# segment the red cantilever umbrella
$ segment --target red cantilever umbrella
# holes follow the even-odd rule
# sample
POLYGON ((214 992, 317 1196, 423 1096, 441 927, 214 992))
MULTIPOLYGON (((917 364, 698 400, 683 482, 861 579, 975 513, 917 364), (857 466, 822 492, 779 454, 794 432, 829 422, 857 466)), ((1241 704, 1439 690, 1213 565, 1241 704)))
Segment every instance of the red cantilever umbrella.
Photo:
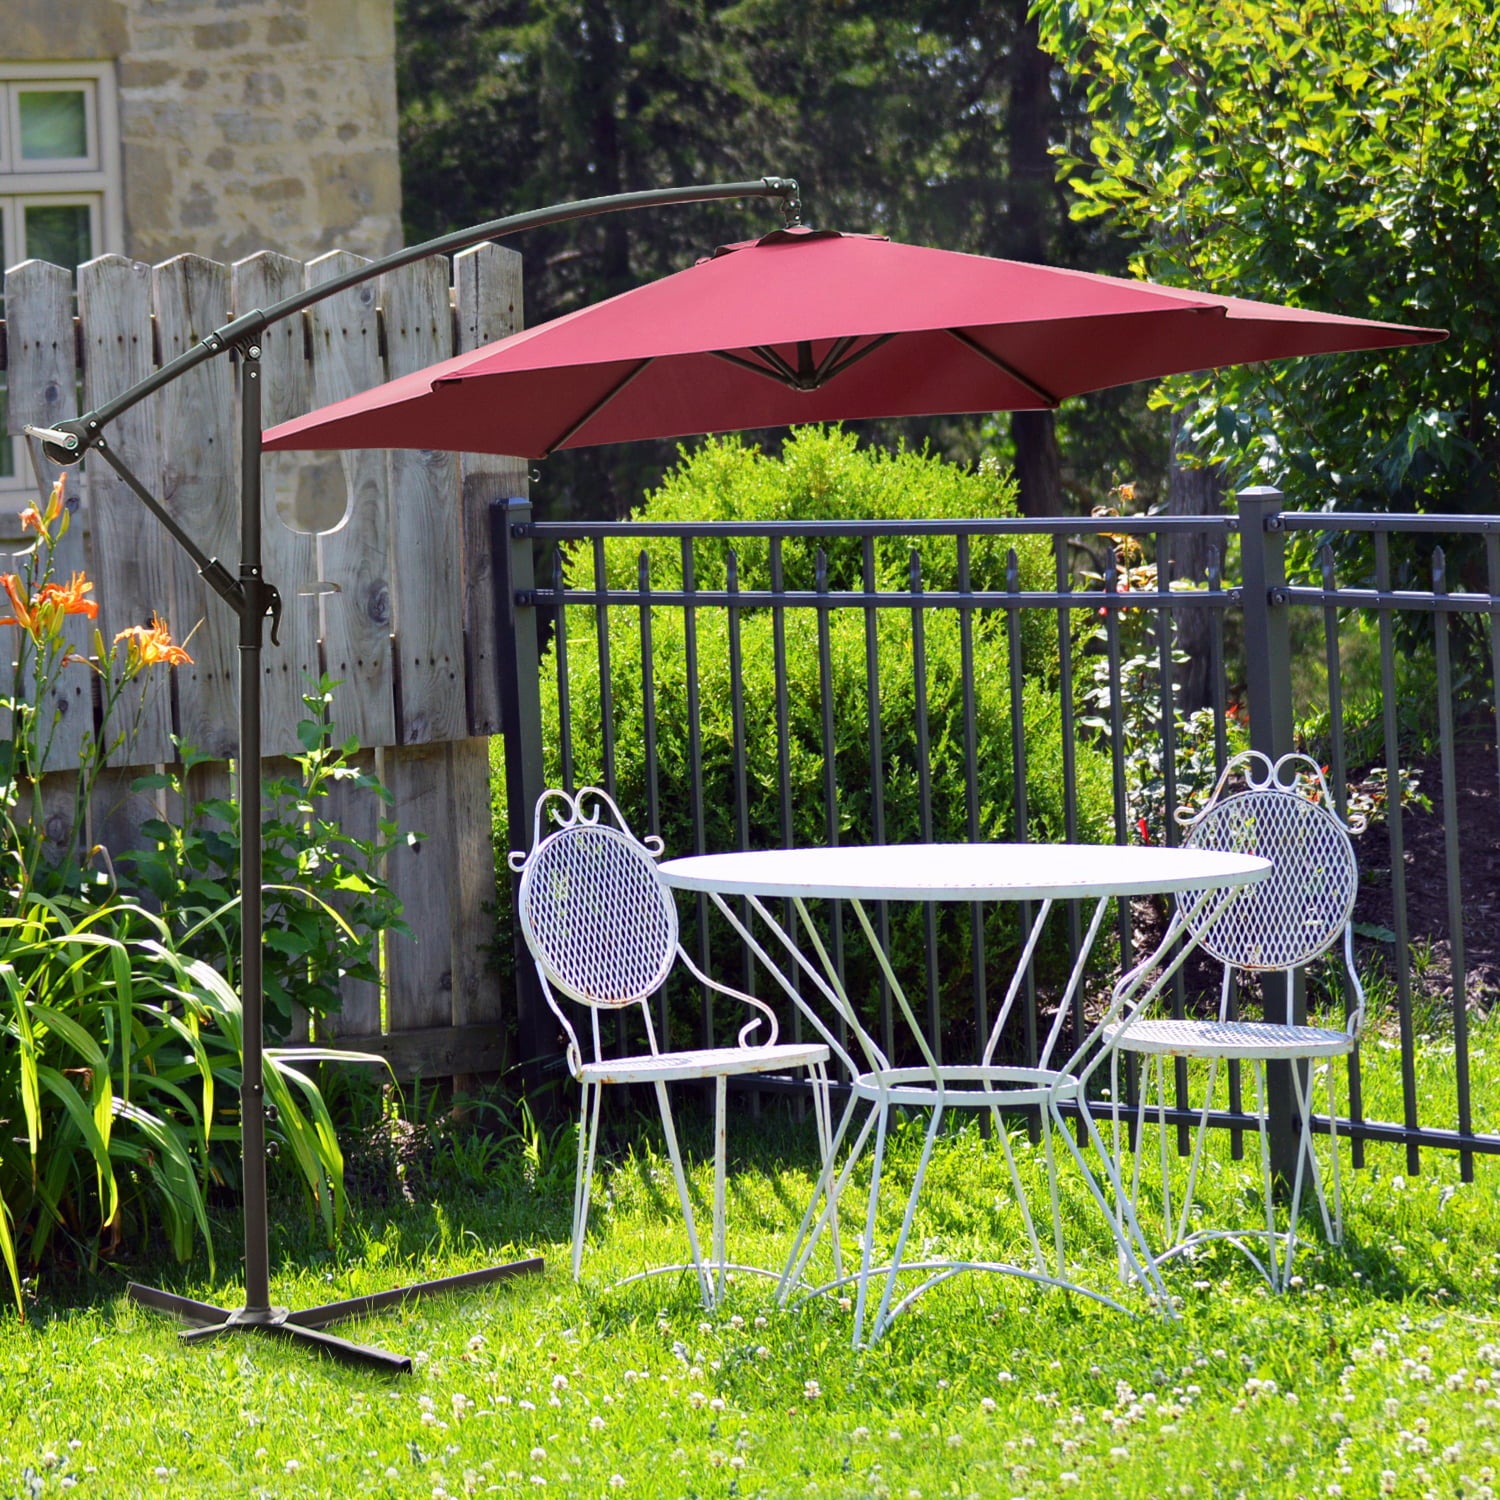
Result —
POLYGON ((1287 357, 1437 341, 1445 332, 1327 314, 1078 272, 906 245, 875 237, 793 228, 721 250, 691 268, 274 427, 265 434, 266 450, 368 447, 442 449, 541 457, 562 448, 814 421, 1050 408, 1071 395, 1183 371, 1287 357))

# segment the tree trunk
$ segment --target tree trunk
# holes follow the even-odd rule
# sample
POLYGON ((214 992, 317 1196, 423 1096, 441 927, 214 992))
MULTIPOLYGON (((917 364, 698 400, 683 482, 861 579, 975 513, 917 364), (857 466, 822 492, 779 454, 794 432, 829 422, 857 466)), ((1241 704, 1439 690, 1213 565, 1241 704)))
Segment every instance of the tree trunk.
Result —
MULTIPOLYGON (((1182 460, 1192 455, 1182 433, 1180 416, 1174 414, 1172 424, 1172 459, 1168 483, 1167 513, 1174 516, 1204 516, 1220 514, 1224 485, 1223 469, 1217 466, 1185 467, 1182 460)), ((1176 670, 1181 705, 1187 713, 1210 705, 1212 698, 1209 610, 1203 608, 1173 611, 1177 647, 1189 659, 1176 670)), ((1186 579, 1198 583, 1206 582, 1210 544, 1205 533, 1172 535, 1167 548, 1168 569, 1160 584, 1166 588, 1170 579, 1186 579)))
MULTIPOLYGON (((1017 260, 1043 262, 1053 202, 1054 164, 1048 150, 1055 107, 1052 85, 1052 61, 1039 45, 1037 23, 1028 14, 1031 0, 1012 0, 1015 28, 1012 48, 1006 121, 1008 167, 1006 255, 1017 260)), ((1061 467, 1052 410, 1013 412, 1011 423, 1021 512, 1032 517, 1059 515, 1063 513, 1061 467)))

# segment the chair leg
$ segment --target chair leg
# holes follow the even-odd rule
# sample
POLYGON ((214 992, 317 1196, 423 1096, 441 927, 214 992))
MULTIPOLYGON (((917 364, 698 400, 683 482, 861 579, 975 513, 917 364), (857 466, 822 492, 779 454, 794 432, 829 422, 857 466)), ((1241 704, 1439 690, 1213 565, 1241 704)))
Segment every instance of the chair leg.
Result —
MULTIPOLYGON (((818 1114, 819 1145, 823 1170, 819 1180, 824 1192, 830 1179, 834 1158, 834 1147, 830 1085, 825 1063, 815 1063, 811 1069, 815 1104, 818 1114)), ((837 1213, 837 1199, 829 1203, 828 1219, 832 1242, 835 1278, 843 1277, 843 1263, 837 1213)))
POLYGON ((713 1287, 700 1250, 688 1187, 665 1084, 657 1080, 655 1087, 669 1152, 687 1231, 692 1259, 699 1278, 701 1293, 705 1307, 713 1307, 713 1287))
POLYGON ((1213 1095, 1220 1059, 1216 1056, 1210 1059, 1203 1106, 1195 1135, 1177 1233, 1172 1243, 1180 1243, 1188 1237, 1189 1224, 1203 1152, 1206 1142, 1213 1095))
POLYGON ((1254 1063, 1255 1107, 1259 1130, 1261 1152, 1262 1188, 1266 1218, 1268 1277, 1273 1290, 1279 1289, 1274 1188, 1270 1157, 1269 1127, 1266 1094, 1266 1063, 1258 1057, 1254 1063))
POLYGON ((725 1244, 727 1127, 726 1116, 727 1076, 719 1075, 715 1081, 714 1205, 712 1256, 715 1282, 715 1302, 722 1300, 724 1289, 725 1244))
POLYGON ((868 1286, 873 1260, 881 1172, 887 1132, 889 1105, 883 1096, 875 1103, 874 1116, 876 1127, 876 1138, 871 1173, 864 1239, 861 1249, 861 1266, 858 1280, 853 1337, 853 1346, 856 1350, 862 1347, 862 1335, 867 1302, 868 1286))
POLYGON ((572 1273, 576 1281, 581 1274, 581 1260, 589 1210, 592 1173, 595 1157, 603 1085, 584 1082, 582 1092, 582 1111, 580 1119, 573 1222, 572 1273))
MULTIPOLYGON (((1330 1165, 1333 1193, 1333 1214, 1329 1240, 1332 1245, 1342 1245, 1343 1237, 1340 1162, 1337 1130, 1338 1118, 1337 1090, 1336 1085, 1337 1059, 1328 1060, 1328 1088, 1331 1156, 1330 1165)), ((1325 1224, 1327 1228, 1327 1207, 1325 1202, 1324 1208, 1325 1224)))

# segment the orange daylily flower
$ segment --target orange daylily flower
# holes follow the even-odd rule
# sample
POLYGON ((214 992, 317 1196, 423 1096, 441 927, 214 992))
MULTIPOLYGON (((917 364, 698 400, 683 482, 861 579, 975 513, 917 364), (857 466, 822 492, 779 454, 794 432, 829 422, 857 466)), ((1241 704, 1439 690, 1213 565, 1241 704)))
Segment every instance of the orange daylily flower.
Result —
POLYGON ((160 663, 170 666, 192 664, 192 659, 183 646, 172 643, 167 623, 154 612, 151 627, 132 627, 117 633, 113 643, 126 642, 131 670, 160 663))
POLYGON ((32 608, 23 591, 20 580, 15 573, 0 574, 0 587, 3 587, 11 602, 14 614, 0 620, 0 625, 15 625, 29 631, 33 630, 35 617, 32 608))
POLYGON ((62 513, 65 492, 66 474, 59 474, 50 494, 45 513, 41 513, 34 507, 28 507, 22 511, 19 518, 22 529, 34 530, 40 535, 46 535, 62 513))
POLYGON ((67 584, 49 583, 44 585, 36 597, 36 605, 60 604, 64 614, 83 614, 91 618, 98 618, 98 605, 95 601, 82 597, 94 588, 81 572, 75 572, 67 584))

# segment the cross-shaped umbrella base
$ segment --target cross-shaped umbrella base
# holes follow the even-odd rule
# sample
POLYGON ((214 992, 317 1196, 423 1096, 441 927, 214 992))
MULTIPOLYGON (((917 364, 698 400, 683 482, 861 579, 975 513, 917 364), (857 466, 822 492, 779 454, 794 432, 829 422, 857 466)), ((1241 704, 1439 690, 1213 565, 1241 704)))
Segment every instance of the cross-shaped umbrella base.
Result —
POLYGON ((322 1332, 328 1325, 364 1316, 418 1297, 463 1290, 520 1275, 541 1273, 544 1260, 536 1257, 353 1298, 299 1311, 277 1307, 228 1309, 137 1283, 130 1283, 126 1291, 133 1301, 193 1325, 179 1335, 184 1343, 197 1343, 236 1333, 255 1333, 279 1338, 319 1350, 344 1363, 369 1367, 391 1373, 410 1373, 412 1366, 410 1358, 322 1332))

